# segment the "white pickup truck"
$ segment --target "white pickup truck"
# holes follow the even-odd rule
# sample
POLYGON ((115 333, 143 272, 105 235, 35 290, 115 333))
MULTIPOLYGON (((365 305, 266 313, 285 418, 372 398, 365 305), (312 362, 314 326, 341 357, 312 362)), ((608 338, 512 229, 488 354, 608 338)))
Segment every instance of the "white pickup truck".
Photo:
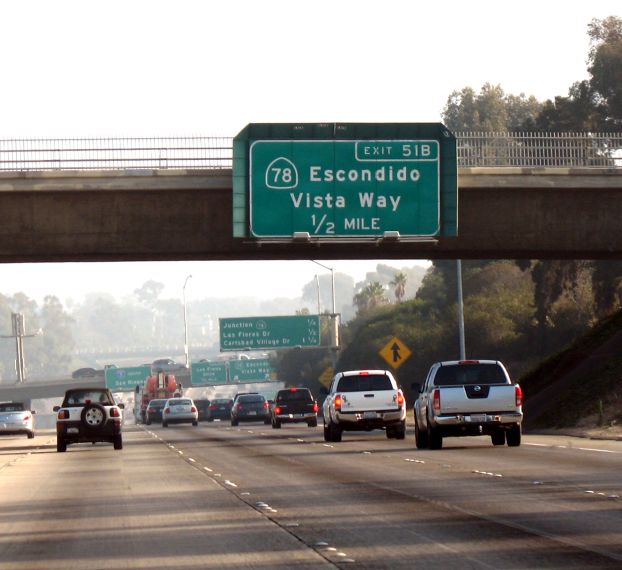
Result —
POLYGON ((362 430, 385 429, 387 438, 404 439, 406 431, 406 406, 404 396, 395 379, 389 371, 381 370, 356 370, 337 373, 334 377, 323 404, 324 430, 324 441, 339 442, 342 438, 342 432, 346 430, 362 430))
POLYGON ((430 369, 423 386, 415 382, 411 387, 419 394, 414 406, 415 432, 417 448, 442 449, 443 437, 490 435, 493 445, 507 445, 512 447, 519 446, 521 442, 522 404, 523 395, 520 385, 512 383, 506 369, 501 362, 493 360, 467 360, 463 361, 448 361, 435 363, 430 369))

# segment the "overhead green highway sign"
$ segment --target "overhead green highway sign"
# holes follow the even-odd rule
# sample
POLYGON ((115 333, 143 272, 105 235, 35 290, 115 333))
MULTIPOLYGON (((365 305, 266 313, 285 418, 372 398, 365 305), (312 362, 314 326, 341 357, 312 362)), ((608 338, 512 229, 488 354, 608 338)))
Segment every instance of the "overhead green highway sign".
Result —
POLYGON ((151 366, 139 366, 137 367, 113 368, 107 368, 105 371, 105 377, 106 387, 113 391, 134 391, 137 385, 143 385, 151 373, 151 366))
POLYGON ((214 385, 227 383, 227 375, 226 364, 223 362, 201 362, 191 364, 191 385, 214 385))
POLYGON ((219 318, 220 346, 220 351, 261 350, 268 350, 282 348, 309 347, 320 346, 320 318, 316 315, 299 316, 244 317, 236 318, 219 318))
POLYGON ((358 124, 302 125, 250 125, 234 139, 234 235, 261 238, 342 238, 431 237, 457 234, 457 169, 455 137, 441 124, 364 125, 358 124))

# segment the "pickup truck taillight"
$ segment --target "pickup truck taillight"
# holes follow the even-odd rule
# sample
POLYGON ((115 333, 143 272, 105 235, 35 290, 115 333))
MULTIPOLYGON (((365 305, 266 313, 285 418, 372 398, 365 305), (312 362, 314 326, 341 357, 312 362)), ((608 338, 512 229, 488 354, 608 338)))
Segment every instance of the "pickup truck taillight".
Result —
POLYGON ((397 395, 397 399, 396 401, 399 408, 400 406, 400 408, 404 405, 405 401, 403 393, 400 390, 397 395))
POLYGON ((274 413, 278 415, 279 414, 281 414, 281 407, 277 406, 274 409, 274 413))
POLYGON ((117 408, 111 408, 110 411, 110 416, 113 417, 121 417, 120 410, 117 408))
POLYGON ((58 419, 62 419, 61 420, 65 419, 69 419, 69 412, 68 410, 61 409, 58 413, 58 419))
POLYGON ((519 384, 515 386, 515 390, 516 406, 518 407, 522 406, 523 398, 523 394, 522 389, 519 384))
POLYGON ((317 402, 314 402, 313 407, 313 412, 316 413, 317 413, 319 409, 318 404, 317 402))
POLYGON ((342 398, 340 394, 337 394, 334 399, 334 406, 335 410, 340 411, 341 411, 342 403, 342 398))
POLYGON ((439 413, 441 409, 440 391, 437 387, 433 392, 433 411, 439 413))

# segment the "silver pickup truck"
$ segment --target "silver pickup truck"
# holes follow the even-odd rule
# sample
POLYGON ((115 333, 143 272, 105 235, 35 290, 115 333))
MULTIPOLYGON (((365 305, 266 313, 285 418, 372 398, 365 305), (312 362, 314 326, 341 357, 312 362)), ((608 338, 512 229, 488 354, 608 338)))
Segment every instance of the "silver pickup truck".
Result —
POLYGON ((406 407, 404 395, 391 373, 385 370, 356 370, 336 373, 323 404, 324 430, 325 441, 341 442, 343 430, 363 430, 384 429, 388 439, 404 439, 406 431, 406 407))
POLYGON ((522 404, 523 395, 520 386, 512 382, 505 368, 501 362, 493 360, 467 360, 465 361, 448 361, 435 363, 430 369, 423 386, 415 382, 412 387, 418 394, 414 407, 415 431, 417 448, 442 449, 443 437, 490 435, 493 445, 519 446, 521 442, 522 404))

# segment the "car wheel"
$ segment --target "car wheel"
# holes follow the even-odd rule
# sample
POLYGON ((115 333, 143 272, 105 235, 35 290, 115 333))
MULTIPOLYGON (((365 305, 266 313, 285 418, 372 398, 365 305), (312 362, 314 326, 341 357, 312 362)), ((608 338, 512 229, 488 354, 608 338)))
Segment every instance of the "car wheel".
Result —
POLYGON ((493 432, 491 435, 491 440, 493 445, 496 446, 501 446, 505 444, 506 436, 505 431, 501 430, 500 430, 493 432))
POLYGON ((106 424, 106 411, 101 405, 93 403, 85 406, 81 414, 81 421, 86 428, 92 430, 99 430, 106 424))
POLYGON ((192 421, 192 425, 196 427, 197 425, 198 427, 198 421, 192 421))
POLYGON ((281 422, 277 420, 273 420, 272 423, 272 428, 275 429, 280 429, 281 427, 281 422))
POLYGON ((65 441, 62 437, 57 437, 57 452, 66 452, 67 446, 66 442, 65 441))
POLYGON ((385 431, 386 431, 386 435, 387 439, 392 439, 396 437, 396 433, 394 428, 392 426, 388 426, 385 431))
POLYGON ((34 438, 35 437, 35 433, 33 431, 29 431, 28 433, 27 431, 27 438, 30 439, 34 438))
POLYGON ((415 435, 416 447, 419 449, 427 449, 429 445, 429 441, 428 432, 420 429, 418 425, 418 422, 415 417, 415 435))
POLYGON ((318 424, 317 419, 315 419, 308 422, 308 427, 317 427, 318 424))
POLYGON ((151 423, 152 423, 150 419, 146 419, 148 420, 144 423, 147 425, 151 425, 151 423))
POLYGON ((330 436, 330 432, 328 426, 324 420, 323 430, 324 434, 324 439, 326 442, 330 442, 331 441, 330 436))
POLYGON ((403 420, 396 426, 395 431, 395 438, 399 440, 404 440, 406 435, 406 422, 407 421, 403 420))
POLYGON ((442 448, 443 438, 438 428, 430 428, 429 433, 429 445, 430 449, 434 450, 438 450, 442 448))
POLYGON ((207 420, 208 422, 212 422, 215 420, 212 418, 208 418, 207 420))
POLYGON ((162 422, 162 427, 167 428, 168 428, 168 422, 162 422))
POLYGON ((328 425, 329 437, 331 442, 341 442, 342 438, 342 429, 339 425, 333 424, 331 421, 328 425))
POLYGON ((234 426, 238 426, 239 423, 238 420, 232 418, 231 421, 231 425, 234 426))
POLYGON ((507 445, 511 447, 516 447, 520 446, 521 442, 521 425, 513 425, 507 432, 507 445))
POLYGON ((114 436, 113 445, 115 450, 119 450, 123 449, 123 445, 122 438, 121 434, 119 434, 114 436))

